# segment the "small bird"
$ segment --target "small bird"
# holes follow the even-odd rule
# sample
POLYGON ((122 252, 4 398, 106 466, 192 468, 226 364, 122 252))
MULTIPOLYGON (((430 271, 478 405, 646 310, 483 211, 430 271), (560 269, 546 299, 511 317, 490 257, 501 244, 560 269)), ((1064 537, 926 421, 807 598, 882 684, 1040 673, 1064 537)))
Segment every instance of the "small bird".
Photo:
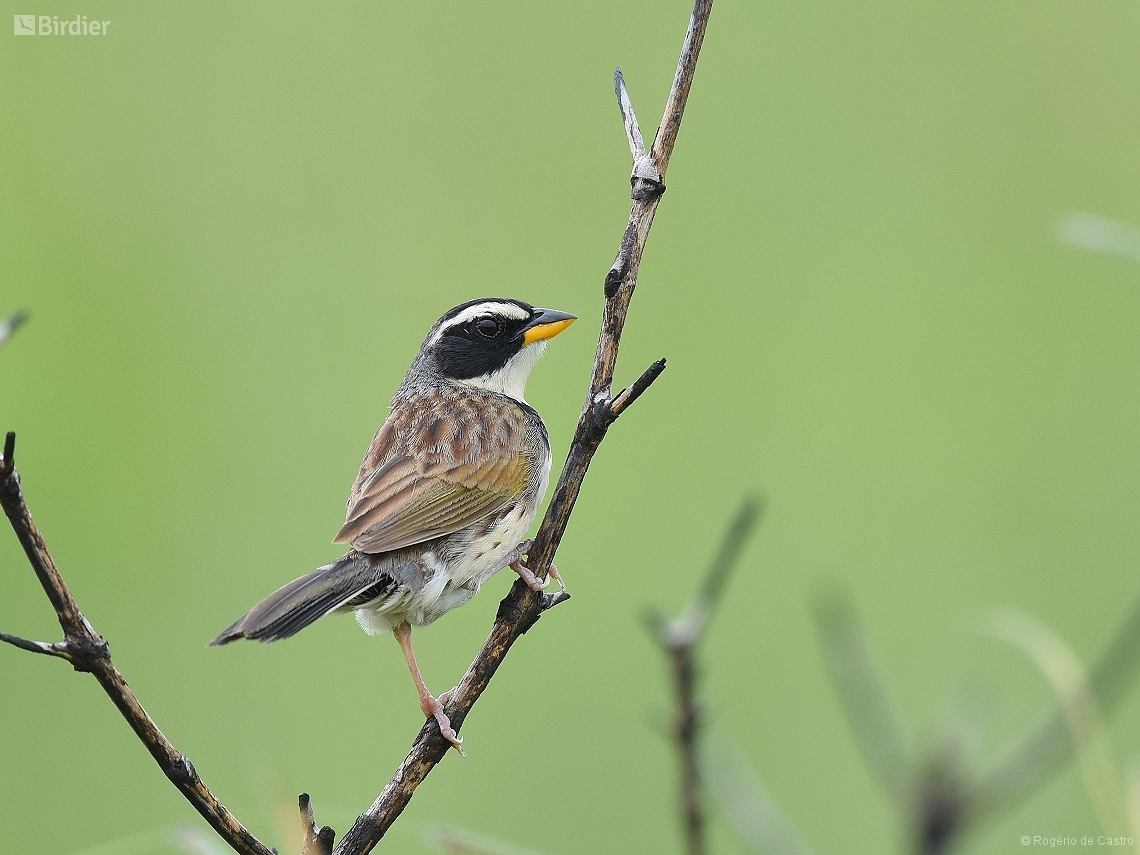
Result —
MULTIPOLYGON (((352 611, 367 634, 392 633, 401 647, 414 680, 424 715, 435 719, 444 735, 462 754, 461 741, 443 711, 449 692, 434 698, 423 681, 411 643, 411 626, 424 626, 471 599, 494 573, 509 565, 535 591, 545 587, 527 567, 523 557, 533 541, 521 541, 531 525, 548 484, 552 457, 545 423, 523 397, 526 380, 551 339, 577 320, 573 314, 535 307, 515 299, 487 298, 467 302, 448 311, 431 329, 390 406, 390 414, 373 439, 348 497, 346 521, 333 542, 352 544, 348 554, 297 579, 268 596, 210 642, 212 647, 243 638, 268 642, 288 638, 328 613, 352 611)), ((566 590, 553 564, 549 573, 566 590)))

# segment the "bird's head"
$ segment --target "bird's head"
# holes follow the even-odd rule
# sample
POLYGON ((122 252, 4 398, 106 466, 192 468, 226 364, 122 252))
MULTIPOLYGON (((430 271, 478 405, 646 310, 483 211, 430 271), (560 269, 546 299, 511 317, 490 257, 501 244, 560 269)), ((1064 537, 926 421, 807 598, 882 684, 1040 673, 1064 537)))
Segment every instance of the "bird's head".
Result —
POLYGON ((526 380, 550 339, 565 329, 577 319, 574 315, 556 310, 537 308, 518 300, 498 298, 484 298, 467 302, 450 310, 432 327, 409 374, 409 381, 415 376, 437 377, 475 387, 503 393, 522 402, 526 380))

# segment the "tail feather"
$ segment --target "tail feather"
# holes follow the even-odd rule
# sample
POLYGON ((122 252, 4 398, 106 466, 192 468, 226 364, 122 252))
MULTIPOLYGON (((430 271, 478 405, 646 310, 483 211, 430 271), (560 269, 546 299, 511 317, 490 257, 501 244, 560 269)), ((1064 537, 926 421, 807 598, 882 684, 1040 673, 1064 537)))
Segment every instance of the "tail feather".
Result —
POLYGON ((376 587, 387 577, 371 565, 366 556, 356 551, 351 551, 341 558, 291 582, 267 597, 209 642, 209 646, 220 646, 241 638, 270 642, 290 637, 318 619, 347 603, 363 590, 376 587))

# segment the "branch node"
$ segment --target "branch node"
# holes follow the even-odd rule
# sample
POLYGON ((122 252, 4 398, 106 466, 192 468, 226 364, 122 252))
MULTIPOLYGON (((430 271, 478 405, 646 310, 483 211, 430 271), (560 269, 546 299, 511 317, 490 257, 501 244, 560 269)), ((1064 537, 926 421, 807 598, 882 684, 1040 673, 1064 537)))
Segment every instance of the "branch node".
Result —
POLYGON ((620 67, 614 73, 615 89, 633 160, 633 167, 631 177, 631 198, 636 201, 651 202, 660 197, 666 190, 657 168, 645 145, 620 67))
POLYGON ((198 775, 190 760, 184 755, 179 755, 178 759, 164 769, 166 776, 178 787, 188 787, 195 783, 198 779, 198 775))
POLYGON ((613 420, 612 413, 612 402, 608 393, 604 390, 600 390, 583 413, 579 426, 585 439, 596 446, 600 444, 613 420))
POLYGON ((77 672, 86 673, 93 673, 97 667, 97 663, 110 660, 109 646, 105 639, 92 632, 92 636, 82 635, 75 637, 68 636, 61 645, 65 650, 68 658, 77 672))
POLYGON ((524 598, 529 590, 521 579, 518 579, 506 597, 500 601, 496 614, 496 622, 511 624, 521 623, 528 629, 533 625, 541 611, 533 616, 529 615, 530 610, 526 605, 524 598))
MULTIPOLYGON (((639 174, 639 164, 635 164, 633 173, 631 177, 631 199, 640 202, 652 202, 660 198, 666 190, 666 186, 660 179, 639 174)), ((654 174, 656 174, 656 169, 647 155, 642 162, 652 168, 654 174)))

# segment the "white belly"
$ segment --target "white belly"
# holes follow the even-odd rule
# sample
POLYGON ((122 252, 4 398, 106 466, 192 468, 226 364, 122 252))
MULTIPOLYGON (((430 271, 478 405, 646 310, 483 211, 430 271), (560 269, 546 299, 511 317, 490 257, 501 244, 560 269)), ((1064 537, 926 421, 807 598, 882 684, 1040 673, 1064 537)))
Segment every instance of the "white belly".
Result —
MULTIPOLYGON (((504 566, 504 560, 526 537, 537 510, 537 502, 532 506, 523 502, 499 520, 489 532, 458 547, 463 559, 455 559, 445 564, 432 552, 425 553, 422 560, 428 572, 425 584, 416 592, 404 588, 380 601, 356 610, 357 621, 368 634, 390 633, 399 624, 406 622, 414 626, 423 626, 434 621, 447 612, 469 601, 486 581, 504 566)), ((550 463, 548 459, 538 493, 540 500, 545 491, 549 476, 550 463)))

